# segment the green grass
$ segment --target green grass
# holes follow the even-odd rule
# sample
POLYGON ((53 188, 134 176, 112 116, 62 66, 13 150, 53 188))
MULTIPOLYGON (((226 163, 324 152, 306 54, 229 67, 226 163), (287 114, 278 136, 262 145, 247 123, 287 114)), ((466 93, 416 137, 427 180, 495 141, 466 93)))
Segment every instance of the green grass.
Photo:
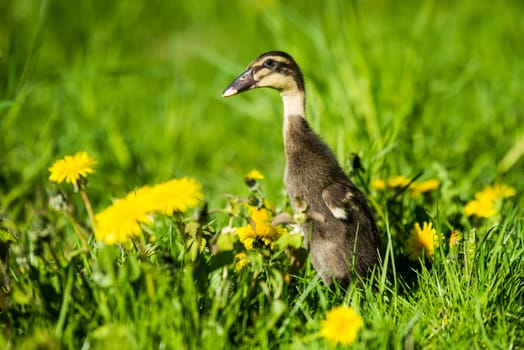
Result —
MULTIPOLYGON (((473 1, 331 1, 326 3, 265 1, 198 2, 164 1, 0 1, 0 227, 4 236, 1 246, 1 348, 115 348, 330 348, 330 344, 316 335, 328 310, 340 304, 353 305, 365 321, 354 348, 412 349, 473 348, 514 349, 524 346, 524 232, 523 228, 524 150, 524 4, 520 1, 483 2, 473 1), (279 210, 287 210, 282 182, 283 162, 281 102, 276 91, 250 92, 228 100, 221 99, 221 91, 257 55, 273 48, 293 54, 306 78, 308 119, 350 172, 351 153, 359 154, 365 170, 356 181, 369 194, 389 255, 377 273, 375 285, 330 290, 320 282, 309 264, 294 272, 284 250, 252 252, 253 265, 236 272, 232 257, 241 247, 215 254, 211 249, 230 216, 216 211, 227 206, 227 194, 248 197, 242 176, 255 167, 264 173, 264 194, 279 210), (57 190, 48 182, 48 167, 60 157, 85 149, 98 160, 87 190, 96 212, 138 187, 184 176, 196 178, 204 187, 204 195, 213 214, 201 221, 207 249, 194 251, 186 227, 196 219, 164 218, 155 224, 154 254, 93 243, 88 252, 79 251, 79 239, 65 217, 48 206, 49 194, 57 190), (432 264, 407 261, 403 245, 413 224, 430 218, 443 237, 432 264), (464 205, 486 184, 507 183, 518 193, 504 202, 497 217, 479 220, 464 216, 464 205), (412 199, 407 192, 378 191, 368 187, 372 179, 403 175, 412 178, 420 174, 420 179, 438 179, 442 186, 425 199, 412 199), (460 230, 463 239, 458 254, 451 254, 447 241, 453 229, 460 230), (290 284, 284 281, 285 274, 293 273, 290 284)), ((60 186, 70 199, 75 219, 88 230, 89 222, 81 200, 68 186, 60 186)), ((234 225, 246 224, 239 215, 234 215, 234 225)))

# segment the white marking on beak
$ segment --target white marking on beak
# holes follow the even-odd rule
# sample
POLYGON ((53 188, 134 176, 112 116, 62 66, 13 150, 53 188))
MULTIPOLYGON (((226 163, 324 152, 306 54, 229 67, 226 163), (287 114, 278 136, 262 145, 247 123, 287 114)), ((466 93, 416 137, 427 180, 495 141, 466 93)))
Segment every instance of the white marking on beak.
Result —
POLYGON ((222 97, 227 97, 232 96, 238 93, 238 90, 237 90, 233 88, 229 87, 229 88, 224 91, 223 90, 222 97))

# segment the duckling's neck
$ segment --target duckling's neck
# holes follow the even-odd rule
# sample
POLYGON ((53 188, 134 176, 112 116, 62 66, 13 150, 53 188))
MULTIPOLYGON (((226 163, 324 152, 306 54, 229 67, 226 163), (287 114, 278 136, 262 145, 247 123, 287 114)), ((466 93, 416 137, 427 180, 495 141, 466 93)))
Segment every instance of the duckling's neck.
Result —
POLYGON ((291 92, 286 92, 281 94, 283 102, 284 116, 283 135, 285 144, 287 144, 287 140, 293 128, 293 120, 305 120, 305 96, 304 91, 296 90, 291 92))
POLYGON ((284 110, 284 116, 285 120, 290 116, 296 116, 298 115, 305 118, 305 96, 303 91, 297 90, 296 91, 290 92, 282 93, 282 97, 284 110))

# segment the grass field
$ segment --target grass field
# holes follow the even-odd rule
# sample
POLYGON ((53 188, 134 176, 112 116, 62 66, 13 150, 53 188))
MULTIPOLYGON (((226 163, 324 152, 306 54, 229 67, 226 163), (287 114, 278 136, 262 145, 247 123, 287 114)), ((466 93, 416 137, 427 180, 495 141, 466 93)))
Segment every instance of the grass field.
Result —
POLYGON ((10 349, 165 349, 276 348, 311 349, 345 348, 321 335, 329 311, 341 305, 349 306, 364 320, 351 347, 361 349, 516 349, 524 347, 524 198, 524 2, 520 1, 287 1, 122 1, 0 0, 0 315, 0 347, 10 349), (318 278, 308 261, 297 267, 293 259, 301 251, 290 227, 278 227, 280 238, 267 242, 259 238, 251 250, 237 232, 248 229, 249 203, 266 203, 270 217, 289 209, 283 188, 282 105, 276 91, 255 91, 224 100, 220 92, 260 53, 271 50, 286 50, 297 60, 306 78, 308 119, 369 198, 388 252, 370 284, 329 289, 318 278), (202 185, 200 202, 143 219, 136 237, 119 245, 105 244, 101 229, 96 238, 86 202, 88 198, 97 216, 113 203, 140 188, 187 177, 202 185), (84 150, 97 162, 77 192, 71 185, 48 180, 53 162, 84 150), (410 254, 415 224, 430 223, 435 229, 421 256, 410 254), (256 168, 265 176, 253 187, 245 186, 244 175, 256 168), (430 181, 438 185, 424 191, 419 188, 430 181), (357 154, 363 168, 354 167, 357 154))

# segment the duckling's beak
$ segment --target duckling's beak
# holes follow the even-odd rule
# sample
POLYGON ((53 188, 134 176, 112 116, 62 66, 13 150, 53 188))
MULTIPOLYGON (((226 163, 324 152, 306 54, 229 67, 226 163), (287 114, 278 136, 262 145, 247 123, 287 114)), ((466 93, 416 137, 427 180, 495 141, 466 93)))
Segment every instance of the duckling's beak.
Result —
POLYGON ((232 96, 250 89, 256 88, 258 83, 254 78, 253 72, 252 68, 249 68, 245 71, 238 77, 223 91, 222 96, 227 97, 232 96))

